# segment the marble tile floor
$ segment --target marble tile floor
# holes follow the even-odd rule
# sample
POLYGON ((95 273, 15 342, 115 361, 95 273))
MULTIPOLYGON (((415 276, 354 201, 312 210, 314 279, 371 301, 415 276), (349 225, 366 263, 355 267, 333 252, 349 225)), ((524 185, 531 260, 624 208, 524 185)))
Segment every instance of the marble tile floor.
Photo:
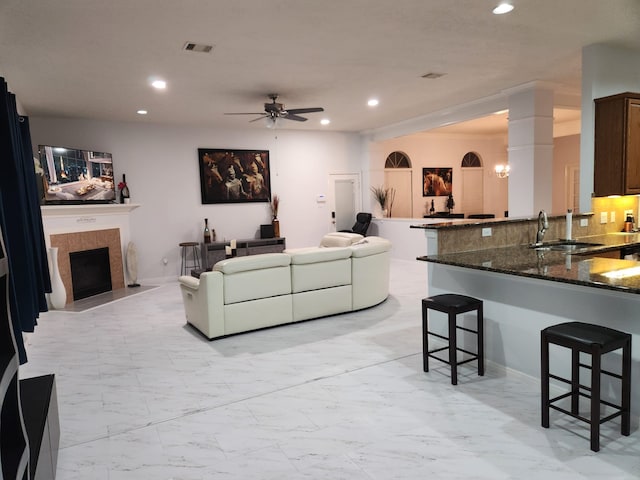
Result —
POLYGON ((102 305, 145 292, 152 289, 157 288, 157 286, 148 286, 144 286, 120 288, 89 297, 72 302, 65 306, 62 310, 66 312, 84 312, 102 305))
POLYGON ((596 454, 589 450, 587 426, 552 412, 552 429, 540 428, 538 381, 489 365, 486 377, 477 377, 472 364, 463 367, 459 386, 451 386, 446 365, 422 373, 420 299, 426 296, 425 267, 418 262, 393 260, 390 298, 383 304, 367 310, 245 334, 210 343, 186 325, 177 282, 83 312, 51 312, 44 314, 28 345, 29 362, 20 368, 21 378, 50 373, 56 374, 61 430, 57 480, 325 479, 329 480, 416 479, 523 479, 640 478, 640 443, 637 429, 630 437, 621 437, 617 420, 603 425, 602 450, 596 454))

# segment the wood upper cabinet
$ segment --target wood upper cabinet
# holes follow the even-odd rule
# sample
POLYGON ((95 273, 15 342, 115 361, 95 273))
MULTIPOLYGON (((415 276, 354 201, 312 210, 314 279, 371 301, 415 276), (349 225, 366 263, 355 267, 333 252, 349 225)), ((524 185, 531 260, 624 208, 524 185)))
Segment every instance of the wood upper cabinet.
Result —
POLYGON ((625 195, 640 194, 640 93, 623 93, 595 100, 594 171, 594 196, 625 195))

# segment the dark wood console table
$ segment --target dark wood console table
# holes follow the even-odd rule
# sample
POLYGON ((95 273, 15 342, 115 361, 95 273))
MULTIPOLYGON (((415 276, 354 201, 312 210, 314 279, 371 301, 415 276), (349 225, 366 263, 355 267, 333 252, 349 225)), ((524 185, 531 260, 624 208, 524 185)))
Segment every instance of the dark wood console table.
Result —
MULTIPOLYGON (((253 239, 240 239, 236 240, 236 256, 244 256, 267 253, 282 253, 286 247, 286 242, 285 238, 279 237, 277 238, 253 239)), ((211 269, 215 263, 226 258, 225 251, 225 247, 230 246, 230 241, 224 242, 215 242, 207 244, 203 243, 200 244, 203 270, 211 269)))

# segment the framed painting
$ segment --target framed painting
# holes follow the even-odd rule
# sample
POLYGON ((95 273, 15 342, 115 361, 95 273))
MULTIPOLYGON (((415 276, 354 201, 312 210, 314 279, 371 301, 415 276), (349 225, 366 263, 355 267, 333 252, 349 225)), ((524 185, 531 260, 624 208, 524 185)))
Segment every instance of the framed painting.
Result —
POLYGON ((423 168, 423 197, 436 196, 448 196, 452 191, 452 168, 423 168))
POLYGON ((248 150, 200 148, 198 152, 202 204, 261 202, 270 202, 271 195, 270 186, 269 150, 248 150))

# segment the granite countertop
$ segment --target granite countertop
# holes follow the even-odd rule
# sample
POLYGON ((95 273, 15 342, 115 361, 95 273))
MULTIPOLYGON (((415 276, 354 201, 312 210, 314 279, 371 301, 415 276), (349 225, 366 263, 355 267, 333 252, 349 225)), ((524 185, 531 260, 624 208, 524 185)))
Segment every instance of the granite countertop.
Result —
POLYGON ((635 261, 610 258, 599 258, 598 254, 631 247, 640 247, 640 233, 612 233, 608 234, 577 238, 578 241, 601 244, 580 249, 571 254, 550 250, 535 250, 526 245, 521 245, 473 251, 417 257, 418 260, 493 272, 560 282, 632 293, 640 293, 640 263, 635 261), (609 272, 619 272, 636 267, 639 271, 623 278, 613 278, 603 275, 609 272))
MULTIPOLYGON (((453 218, 447 219, 441 219, 437 217, 424 217, 427 218, 443 220, 439 222, 410 225, 410 228, 434 230, 443 229, 453 229, 471 227, 479 225, 488 226, 495 224, 513 224, 537 221, 537 215, 534 217, 520 217, 477 219, 457 219, 453 218)), ((574 213, 572 218, 588 218, 593 217, 593 213, 589 212, 585 213, 574 213)), ((566 218, 566 214, 560 215, 555 215, 549 214, 547 219, 553 219, 566 218)))

